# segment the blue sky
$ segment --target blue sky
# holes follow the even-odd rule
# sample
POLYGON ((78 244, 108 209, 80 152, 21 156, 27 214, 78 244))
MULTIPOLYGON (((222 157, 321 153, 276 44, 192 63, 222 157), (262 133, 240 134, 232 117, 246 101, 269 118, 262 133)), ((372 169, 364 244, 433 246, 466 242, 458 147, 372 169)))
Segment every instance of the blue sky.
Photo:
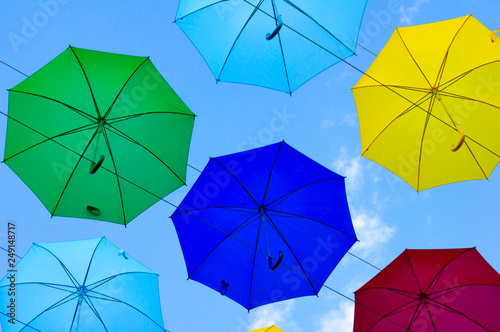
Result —
MULTIPOLYGON (((189 159, 191 165, 202 169, 210 158, 283 140, 323 165, 345 176, 351 213, 360 242, 353 246, 353 253, 382 268, 407 248, 475 247, 495 269, 500 270, 500 203, 500 180, 498 171, 493 173, 489 181, 473 181, 442 186, 417 193, 403 181, 372 161, 359 157, 361 152, 356 109, 350 89, 360 77, 360 73, 341 63, 325 71, 296 91, 292 97, 284 93, 256 87, 225 83, 216 84, 210 71, 192 44, 173 22, 179 1, 108 1, 44 0, 38 1, 8 2, 0 13, 0 59, 28 74, 33 73, 70 46, 117 53, 148 56, 177 93, 197 116, 195 123, 189 159), (38 21, 34 30, 26 27, 38 21)), ((119 247, 160 275, 160 291, 165 327, 170 331, 244 331, 275 324, 287 332, 314 331, 352 331, 353 303, 327 289, 321 290, 319 298, 308 297, 265 306, 248 313, 243 307, 194 281, 188 281, 182 254, 170 217, 174 208, 163 202, 159 202, 135 219, 127 228, 102 222, 59 217, 52 218, 37 198, 6 165, 0 164, 0 244, 4 247, 7 222, 14 221, 17 226, 17 252, 22 256, 33 243, 85 239, 105 236, 119 247)), ((361 30, 359 43, 376 53, 380 51, 396 27, 428 23, 472 14, 492 31, 500 29, 498 18, 500 2, 493 0, 369 0, 361 30)), ((354 291, 376 274, 377 270, 347 255, 325 284, 352 298, 354 291)), ((25 77, 0 63, 0 110, 5 113, 8 108, 7 89, 19 83, 25 77)), ((199 174, 188 168, 188 185, 165 198, 178 205, 199 174)), ((358 48, 358 55, 347 60, 365 71, 374 59, 372 54, 358 48)), ((6 118, 0 115, 0 153, 3 157, 6 118)), ((0 253, 0 272, 6 271, 6 255, 0 253)))

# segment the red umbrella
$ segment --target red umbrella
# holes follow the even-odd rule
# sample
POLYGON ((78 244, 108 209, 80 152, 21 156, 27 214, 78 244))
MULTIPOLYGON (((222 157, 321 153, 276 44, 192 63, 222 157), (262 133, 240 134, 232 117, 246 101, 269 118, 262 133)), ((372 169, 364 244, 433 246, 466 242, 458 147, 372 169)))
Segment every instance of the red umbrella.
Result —
POLYGON ((356 304, 355 309, 354 332, 368 331, 373 332, 411 331, 420 332, 465 331, 470 332, 483 331, 500 331, 500 276, 473 247, 466 249, 406 250, 385 268, 355 293, 356 304))

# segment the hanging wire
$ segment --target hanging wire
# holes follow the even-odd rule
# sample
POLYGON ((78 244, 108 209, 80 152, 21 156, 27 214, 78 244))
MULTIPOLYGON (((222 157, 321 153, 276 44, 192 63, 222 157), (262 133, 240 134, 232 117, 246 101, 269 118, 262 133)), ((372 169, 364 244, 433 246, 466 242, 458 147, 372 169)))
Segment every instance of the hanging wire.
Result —
POLYGON ((366 51, 370 53, 376 57, 379 56, 362 45, 358 43, 357 44, 357 45, 366 51))
MULTIPOLYGON (((219 228, 183 209, 167 200, 132 182, 120 175, 114 173, 110 170, 101 166, 101 169, 105 170, 125 181, 175 208, 180 210, 185 213, 186 213, 215 229, 236 240, 242 244, 260 253, 270 257, 272 256, 267 254, 227 232, 219 228)), ((354 299, 307 275, 303 272, 296 269, 284 263, 281 264, 287 267, 293 271, 337 294, 354 303, 389 321, 403 328, 407 331, 412 332, 408 328, 396 322, 384 315, 377 312, 358 302, 354 299)), ((13 120, 33 131, 43 136, 47 139, 76 154, 79 155, 77 152, 52 139, 51 138, 10 116, 1 110, 0 113, 8 118, 13 120)), ((352 256, 357 258, 380 271, 381 269, 372 264, 349 252, 348 253, 352 256)), ((16 71, 26 76, 28 76, 15 68, 0 60, 0 62, 6 65, 16 71)), ((345 63, 364 74, 364 72, 358 68, 342 59, 345 63)), ((200 169, 188 164, 189 167, 201 173, 200 169)), ((82 155, 82 159, 86 159, 90 162, 91 160, 82 155)), ((396 94, 401 95, 400 94, 394 91, 396 94)), ((277 260, 277 258, 273 257, 273 259, 277 260)), ((0 247, 1 249, 5 250, 5 249, 0 247)), ((388 89, 393 90, 388 87, 388 89)))
POLYGON ((1 63, 10 68, 27 77, 28 77, 30 76, 12 66, 8 64, 1 60, 0 59, 0 63, 1 63))

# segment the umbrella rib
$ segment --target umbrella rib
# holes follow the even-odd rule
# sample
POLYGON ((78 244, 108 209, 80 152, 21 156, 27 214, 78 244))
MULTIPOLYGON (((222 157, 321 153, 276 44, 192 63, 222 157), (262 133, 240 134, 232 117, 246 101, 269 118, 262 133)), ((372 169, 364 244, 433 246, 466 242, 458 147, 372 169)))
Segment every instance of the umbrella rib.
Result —
POLYGON ((383 86, 379 84, 379 85, 374 84, 372 85, 365 85, 356 87, 352 87, 351 90, 356 90, 366 88, 386 87, 397 88, 411 91, 422 92, 427 94, 429 93, 429 89, 425 88, 421 88, 412 86, 396 85, 391 84, 385 85, 383 86))
POLYGON ((179 181, 184 185, 186 185, 185 181, 182 180, 179 175, 176 174, 163 160, 150 150, 143 145, 138 142, 127 135, 113 126, 109 125, 108 130, 125 139, 147 151, 149 153, 159 161, 166 167, 170 170, 170 172, 176 176, 179 181))
POLYGON ((421 288, 419 283, 415 272, 412 264, 407 250, 405 252, 413 275, 415 279, 417 285, 419 289, 420 293, 422 293, 422 288, 421 288))
POLYGON ((76 53, 71 45, 69 48, 70 48, 76 59, 83 73, 90 91, 93 101, 96 111, 98 118, 101 118, 101 115, 95 99, 95 97, 89 81, 86 73, 82 65, 80 60, 76 54, 76 53))
POLYGON ((177 23, 177 21, 182 20, 187 17, 195 13, 210 7, 216 5, 220 3, 226 2, 229 0, 221 0, 213 3, 200 8, 183 16, 184 17, 176 18, 174 21, 174 23, 177 23))
MULTIPOLYGON (((339 42, 339 43, 353 54, 356 52, 352 50, 347 46, 332 33, 307 13, 297 6, 290 1, 284 0, 284 2, 288 4, 302 14, 311 20, 316 24, 323 30, 332 37, 339 42)), ((340 59, 339 57, 328 50, 324 48, 304 35, 295 30, 285 23, 282 24, 285 26, 307 40, 318 46, 327 52, 331 54, 340 59)), ((273 19, 273 16, 258 7, 259 11, 267 15, 273 19)), ((246 0, 242 0, 245 2, 252 6, 252 7, 257 8, 256 6, 246 0)))
POLYGON ((199 211, 209 209, 222 209, 229 210, 237 212, 246 213, 250 213, 254 214, 256 209, 254 208, 237 207, 227 206, 208 206, 210 207, 206 207, 188 210, 183 210, 170 216, 171 218, 185 213, 190 213, 195 211, 199 211), (248 209, 249 210, 244 210, 244 209, 248 209))
MULTIPOLYGON (((407 331, 412 331, 388 318, 390 316, 394 314, 403 312, 404 311, 410 310, 415 306, 409 306, 408 308, 404 309, 403 308, 409 305, 416 300, 411 301, 397 307, 386 314, 382 315, 383 314, 378 314, 380 317, 366 330, 369 331, 378 324, 378 323, 384 319, 386 319, 393 323, 394 323, 403 328, 407 331)), ((373 311, 360 303, 358 303, 368 310, 373 311)), ((418 308, 418 304, 414 307, 418 308)))
MULTIPOLYGON (((284 237, 275 224, 269 216, 267 216, 269 220, 269 223, 278 235, 288 248, 292 254, 296 261, 300 267, 304 276, 306 277, 309 283, 317 297, 319 297, 318 293, 313 285, 311 280, 312 280, 307 274, 301 263, 294 252, 289 244, 284 237)), ((320 285, 324 285, 321 282, 320 285)))
POLYGON ((267 209, 267 211, 270 211, 282 214, 283 215, 275 215, 273 216, 292 218, 298 218, 312 221, 317 223, 328 227, 338 232, 355 240, 356 241, 358 241, 358 239, 330 225, 325 223, 318 220, 303 216, 286 212, 272 209, 267 209))
POLYGON ((273 162, 272 166, 271 166, 268 178, 265 189, 265 191, 262 202, 262 206, 265 206, 265 204, 267 197, 271 180, 273 170, 276 163, 276 161, 284 141, 282 141, 279 146, 274 159, 273 162))
POLYGON ((309 186, 323 182, 336 180, 339 179, 345 179, 345 177, 339 175, 338 177, 330 178, 316 181, 306 184, 295 189, 285 194, 271 202, 264 207, 272 209, 283 202, 283 201, 287 199, 292 195, 299 190, 309 186))
POLYGON ((288 0, 284 0, 285 3, 287 3, 301 13, 318 25, 318 26, 326 32, 336 40, 344 47, 348 50, 353 54, 356 54, 355 50, 352 50, 339 39, 332 33, 307 13, 303 10, 288 0))
POLYGON ((29 325, 39 317, 45 313, 51 310, 69 302, 70 301, 74 300, 76 297, 69 299, 71 296, 76 294, 76 292, 75 292, 63 298, 51 305, 47 308, 42 311, 37 315, 33 318, 26 324, 22 323, 25 325, 21 330, 21 331, 25 329, 26 327, 30 327, 31 328, 29 325))
MULTIPOLYGON (((16 282, 16 286, 21 285, 37 285, 44 286, 50 288, 56 289, 61 291, 73 293, 73 292, 74 291, 70 290, 75 288, 74 286, 70 286, 66 285, 49 283, 39 282, 16 282), (66 287, 70 289, 67 289, 63 288, 59 288, 61 287, 66 287)), ((0 288, 6 287, 10 287, 10 285, 3 285, 5 286, 0 286, 0 288)))
POLYGON ((453 37, 447 49, 445 57, 443 59, 441 66, 439 70, 439 73, 436 79, 435 86, 440 86, 440 82, 444 73, 445 68, 448 58, 450 50, 452 46, 458 35, 464 26, 468 21, 472 15, 473 14, 469 14, 469 15, 464 21, 453 37))
POLYGON ((69 278, 75 288, 76 288, 80 285, 79 284, 77 280, 71 273, 69 270, 59 258, 53 253, 48 249, 40 245, 41 244, 34 243, 33 246, 37 246, 45 250, 49 253, 58 261, 65 272, 69 278))
POLYGON ((470 251, 475 249, 475 247, 474 247, 463 251, 463 252, 458 253, 457 255, 453 257, 446 263, 443 266, 430 283, 428 289, 427 287, 426 292, 427 294, 433 284, 434 286, 436 286, 438 281, 444 270, 450 263, 458 257, 470 251))
POLYGON ((124 121, 137 118, 138 117, 146 115, 158 114, 173 115, 178 115, 192 117, 197 117, 195 116, 197 115, 178 112, 166 111, 152 111, 150 112, 146 112, 138 114, 127 115, 120 117, 113 118, 107 119, 106 123, 109 124, 113 124, 124 121))
POLYGON ((10 89, 9 92, 15 92, 23 94, 25 94, 49 100, 62 105, 66 107, 77 114, 80 115, 88 120, 92 121, 93 123, 98 120, 97 119, 91 115, 84 112, 74 107, 60 101, 56 100, 52 98, 37 94, 34 93, 21 91, 10 89))
POLYGON ((228 53, 221 69, 217 78, 217 81, 220 81, 220 77, 227 63, 228 59, 232 52, 234 48, 236 43, 241 35, 243 31, 248 24, 249 22, 258 10, 264 0, 260 0, 258 4, 254 9, 245 23, 238 34, 238 35, 232 45, 228 53))
MULTIPOLYGON (((235 237, 234 238, 234 234, 250 224, 256 220, 259 215, 260 214, 256 213, 254 215, 247 219, 241 224, 232 231, 229 233, 225 232, 218 228, 215 228, 226 234, 226 235, 207 255, 193 271, 189 276, 188 274, 188 279, 192 279, 191 278, 201 266, 216 249, 226 240, 230 237, 248 246, 253 249, 255 249, 255 248, 240 240, 235 237)), ((198 219, 204 222, 205 222, 203 219, 196 217, 198 219)), ((206 223, 210 226, 212 224, 206 223)))
POLYGON ((250 310, 252 296, 253 284, 254 278, 255 266, 257 251, 260 235, 262 225, 262 221, 260 219, 259 221, 259 225, 257 233, 256 241, 255 245, 254 254, 253 260, 251 277, 250 279, 249 296, 247 309, 250 310))
MULTIPOLYGON (((99 129, 98 127, 89 142, 85 148, 81 155, 77 153, 79 156, 79 158, 66 182, 66 183, 53 210, 51 213, 52 217, 54 215, 67 188, 69 184, 69 183, 73 176, 83 157, 83 156, 91 144, 99 129)), ((60 144, 63 146, 65 145, 60 144)), ((72 151, 71 149, 68 150, 72 151)))
MULTIPOLYGON (((464 317, 477 325, 482 328, 486 331, 488 331, 488 329, 480 324, 480 323, 461 312, 440 302, 438 302, 432 299, 429 300, 432 302, 434 302, 438 304, 444 309, 449 311, 450 312, 464 317)), ((433 305, 437 307, 438 306, 433 303, 430 303, 433 305)))
POLYGON ((125 212, 124 204, 123 195, 121 187, 120 178, 118 174, 117 166, 113 155, 110 143, 108 138, 107 131, 105 128, 103 131, 103 135, 110 155, 113 167, 115 172, 117 183, 120 199, 122 213, 124 226, 126 227, 127 223, 125 212))
MULTIPOLYGON (((57 138, 77 133, 82 132, 92 128, 89 126, 95 126, 95 124, 90 124, 77 128, 73 129, 63 133, 50 137, 43 135, 45 139, 44 140, 33 145, 23 150, 18 152, 11 156, 5 159, 4 158, 4 162, 17 156, 18 155, 28 151, 33 148, 38 146, 49 141, 53 141, 56 137, 57 138)), ((8 117, 15 121, 33 131, 37 133, 39 133, 39 132, 23 123, 11 117, 8 117)))
MULTIPOLYGON (((290 96, 292 93, 290 85, 290 80, 289 78, 287 66, 282 42, 281 35, 279 32, 277 37, 279 41, 281 53, 283 61, 284 69, 287 82, 288 90, 290 92, 290 96)), ((273 3, 273 8, 274 6, 274 1, 273 3)))
POLYGON ((117 101, 126 85, 128 84, 130 80, 143 64, 148 60, 149 60, 149 57, 146 57, 142 63, 135 69, 126 81, 120 90, 112 103, 107 111, 103 117, 106 118, 109 114, 117 101))
MULTIPOLYGON (((150 320, 163 330, 168 332, 168 330, 166 330, 160 325, 145 313, 134 306, 117 298, 108 295, 93 291, 93 293, 95 293, 101 296, 103 296, 103 298, 93 296, 93 298, 99 299, 104 301, 108 301, 120 303, 130 307, 140 313, 144 316, 150 320)), ((89 297, 89 302, 90 300, 90 295, 89 297)))
POLYGON ((88 295, 87 296, 83 296, 83 299, 87 304, 91 310, 96 316, 101 323, 105 330, 108 331, 108 330, 102 318, 99 313, 95 307, 93 303, 90 299, 88 295))
POLYGON ((434 320, 432 318, 431 313, 428 307, 426 307, 426 310, 428 314, 430 320, 432 324, 433 328, 435 332, 438 332, 434 323, 434 320))
POLYGON ((412 317, 410 321, 407 329, 408 329, 409 331, 412 326, 417 317, 418 317, 424 308, 426 304, 421 301, 419 301, 419 302, 412 317))
POLYGON ((220 163, 214 158, 209 158, 212 160, 216 163, 232 176, 241 186, 254 203, 256 205, 256 209, 260 207, 256 200, 250 193, 246 188, 235 175, 231 172, 224 166, 220 163))
POLYGON ((481 171, 482 172, 485 179, 488 179, 488 175, 486 173, 483 169, 476 157, 474 153, 468 143, 464 141, 464 142, 468 149, 474 159, 474 160, 481 171))
POLYGON ((422 136, 420 144, 418 166, 417 183, 417 187, 416 189, 418 193, 420 186, 421 165, 422 159, 423 144, 425 137, 426 132, 429 122, 432 111, 435 101, 436 98, 433 95, 430 100, 429 106, 422 134, 422 136))
POLYGON ((445 89, 459 81, 468 75, 476 70, 486 66, 489 65, 500 62, 500 60, 494 60, 480 65, 469 70, 457 76, 442 84, 440 85, 446 85, 445 89))
POLYGON ((403 38, 399 30, 399 28, 396 28, 396 30, 401 41, 408 53, 419 70, 422 75, 425 79, 431 88, 432 88, 432 85, 419 65, 413 55, 410 51, 403 38))
MULTIPOLYGON (((14 318, 15 321, 21 323, 19 324, 25 325, 18 331, 24 331, 22 330, 26 327, 30 327, 29 328, 35 331, 41 332, 43 332, 33 327, 29 326, 25 323, 16 318, 14 318)), ((6 314, 5 313, 0 311, 0 314, 5 316, 9 318, 10 319, 12 318, 6 314)))
POLYGON ((119 276, 130 274, 145 274, 158 275, 158 274, 151 272, 138 271, 135 271, 131 272, 125 272, 116 274, 99 280, 94 282, 93 283, 88 285, 87 289, 92 290, 96 289, 96 288, 100 287, 106 283, 119 276))
POLYGON ((400 289, 391 287, 385 287, 379 286, 381 287, 372 287, 364 289, 357 290, 356 293, 358 293, 375 289, 378 289, 391 291, 400 295, 407 296, 405 297, 413 298, 410 296, 419 296, 419 294, 418 294, 400 289))
MULTIPOLYGON (((395 121, 399 119, 403 116, 407 114, 411 111, 415 109, 419 109, 424 111, 424 112, 428 113, 427 111, 420 106, 422 104, 431 98, 429 94, 425 95, 417 101, 415 103, 410 101, 412 105, 410 106, 402 112, 396 117, 387 124, 377 135, 368 146, 362 153, 362 155, 367 152, 376 140, 392 125, 395 121)), ((431 116, 435 117, 434 115, 431 116)), ((393 91, 395 90, 390 90, 393 91)))
POLYGON ((90 258, 87 269, 82 285, 85 286, 86 282, 89 272, 92 262, 92 261, 97 250, 97 249, 101 243, 104 238, 103 236, 99 241, 94 249, 91 257, 90 258))

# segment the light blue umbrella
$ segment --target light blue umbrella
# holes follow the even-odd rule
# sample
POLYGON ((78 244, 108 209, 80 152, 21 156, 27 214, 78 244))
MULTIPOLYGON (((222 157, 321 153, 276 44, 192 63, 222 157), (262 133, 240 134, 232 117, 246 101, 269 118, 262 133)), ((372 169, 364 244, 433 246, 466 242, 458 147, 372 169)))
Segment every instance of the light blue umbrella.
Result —
POLYGON ((164 331, 160 305, 158 285, 158 275, 135 260, 105 238, 89 240, 34 244, 24 257, 14 268, 15 272, 10 272, 0 281, 1 315, 2 331, 81 331, 164 331), (8 304, 15 302, 15 310, 9 310, 8 304))
POLYGON ((217 81, 235 82, 261 86, 285 92, 291 93, 310 79, 331 66, 355 53, 358 35, 367 0, 292 0, 180 0, 175 22, 184 32, 196 47, 210 68, 217 81))

